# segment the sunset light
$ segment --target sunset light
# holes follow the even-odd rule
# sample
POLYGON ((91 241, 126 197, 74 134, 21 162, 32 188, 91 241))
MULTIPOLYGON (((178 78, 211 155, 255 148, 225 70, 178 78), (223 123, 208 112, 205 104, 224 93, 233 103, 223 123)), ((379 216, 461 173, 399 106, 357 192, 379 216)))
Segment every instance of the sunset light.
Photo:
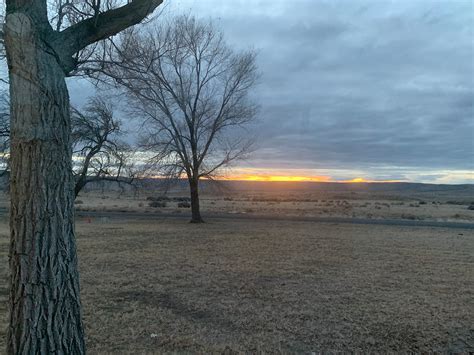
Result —
POLYGON ((0 294, 0 354, 194 353, 474 353, 473 257, 474 253, 474 71, 473 60, 474 0, 296 0, 126 0, 4 0, 0 9, 0 242, 0 294))
POLYGON ((220 180, 243 181, 270 182, 322 182, 345 183, 385 183, 400 182, 403 180, 375 180, 367 179, 360 177, 345 180, 335 179, 329 176, 305 176, 299 175, 295 176, 291 175, 284 175, 262 174, 240 174, 238 175, 233 175, 222 178, 220 180))
POLYGON ((344 182, 351 183, 361 183, 368 182, 370 181, 363 179, 365 178, 355 178, 353 179, 348 181, 344 181, 344 182))
POLYGON ((332 181, 330 177, 326 176, 296 176, 274 175, 237 175, 231 176, 226 178, 226 180, 252 181, 273 182, 328 182, 332 181))

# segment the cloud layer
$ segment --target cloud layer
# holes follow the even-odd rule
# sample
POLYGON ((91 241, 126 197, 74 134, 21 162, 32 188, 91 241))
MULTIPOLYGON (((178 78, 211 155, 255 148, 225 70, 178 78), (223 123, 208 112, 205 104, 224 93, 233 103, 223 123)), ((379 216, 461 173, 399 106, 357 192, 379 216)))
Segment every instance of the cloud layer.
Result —
POLYGON ((259 65, 262 77, 256 96, 261 105, 259 133, 259 148, 244 166, 262 168, 364 171, 370 177, 382 175, 388 178, 407 177, 406 171, 419 171, 420 177, 427 171, 431 177, 438 170, 441 179, 451 172, 471 172, 474 168, 474 100, 473 37, 474 9, 471 1, 338 1, 306 0, 284 1, 250 1, 190 0, 175 2, 168 6, 167 13, 190 12, 201 17, 211 17, 224 31, 230 43, 241 48, 253 47, 259 51, 259 65))

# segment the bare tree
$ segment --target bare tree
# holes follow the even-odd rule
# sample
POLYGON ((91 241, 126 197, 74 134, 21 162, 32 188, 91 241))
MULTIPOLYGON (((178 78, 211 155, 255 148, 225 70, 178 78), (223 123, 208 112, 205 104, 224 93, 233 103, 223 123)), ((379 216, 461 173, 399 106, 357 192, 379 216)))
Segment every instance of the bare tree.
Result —
POLYGON ((235 52, 225 42, 222 34, 209 22, 201 22, 190 16, 179 16, 168 23, 140 33, 128 32, 124 37, 111 62, 116 64, 102 66, 102 70, 126 91, 132 112, 145 118, 142 146, 154 153, 153 161, 159 169, 159 173, 166 176, 186 177, 190 185, 192 222, 202 223, 199 204, 199 179, 212 178, 224 167, 245 155, 250 146, 248 133, 241 129, 255 118, 256 106, 249 98, 249 91, 254 87, 257 77, 254 51, 235 52))
MULTIPOLYGON (((120 185, 125 184, 131 185, 139 173, 133 162, 135 150, 129 145, 119 139, 125 133, 121 128, 121 122, 115 119, 111 104, 98 97, 90 98, 83 112, 72 107, 72 138, 73 160, 72 166, 75 184, 74 189, 76 198, 79 193, 88 183, 102 181, 114 182, 120 185)), ((7 94, 0 97, 0 170, 0 176, 7 173, 9 169, 9 146, 10 124, 9 99, 7 94)))
POLYGON ((128 0, 125 5, 104 10, 103 4, 109 1, 71 1, 70 3, 85 3, 92 6, 78 19, 62 27, 60 31, 52 26, 48 14, 48 2, 44 0, 6 0, 6 14, 3 35, 8 64, 11 101, 11 123, 10 127, 11 167, 10 191, 11 199, 10 226, 11 234, 10 255, 10 314, 7 341, 7 354, 59 353, 83 354, 85 350, 79 291, 79 280, 74 229, 74 206, 73 177, 71 163, 71 124, 68 92, 64 78, 77 68, 79 53, 96 42, 113 35, 141 21, 161 4, 163 0, 128 0))
POLYGON ((138 171, 132 161, 134 152, 131 146, 120 140, 120 136, 124 133, 121 128, 121 122, 114 118, 114 113, 111 104, 98 97, 90 99, 83 112, 73 108, 72 119, 73 165, 73 171, 75 178, 75 197, 89 182, 108 181, 120 184, 132 184, 138 171))

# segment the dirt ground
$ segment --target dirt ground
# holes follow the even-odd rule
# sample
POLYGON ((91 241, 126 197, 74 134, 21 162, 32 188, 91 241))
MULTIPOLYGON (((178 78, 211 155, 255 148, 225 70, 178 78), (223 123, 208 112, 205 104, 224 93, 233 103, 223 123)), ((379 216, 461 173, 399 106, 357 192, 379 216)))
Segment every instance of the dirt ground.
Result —
MULTIPOLYGON (((243 351, 291 352, 304 353, 322 351, 474 351, 474 234, 472 230, 412 227, 345 225, 302 222, 219 220, 196 226, 180 220, 165 219, 145 221, 94 220, 90 223, 79 222, 77 226, 83 308, 89 354, 123 354, 178 352, 197 352, 201 353, 243 351)), ((5 220, 0 229, 0 269, 2 279, 6 278, 8 241, 5 220)), ((0 319, 6 319, 6 287, 0 287, 0 319)), ((4 331, 0 336, 0 349, 4 347, 4 331)))

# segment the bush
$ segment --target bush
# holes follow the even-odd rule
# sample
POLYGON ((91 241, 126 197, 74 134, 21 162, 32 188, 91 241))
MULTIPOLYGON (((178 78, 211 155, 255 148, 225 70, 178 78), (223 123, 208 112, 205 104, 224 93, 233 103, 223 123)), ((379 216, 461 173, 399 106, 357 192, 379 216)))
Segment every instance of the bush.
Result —
POLYGON ((178 208, 190 208, 191 206, 189 202, 179 202, 178 204, 178 208))
POLYGON ((149 202, 149 207, 158 208, 162 208, 167 206, 166 202, 162 201, 164 202, 158 201, 153 201, 149 202))
POLYGON ((455 205, 461 205, 466 204, 465 201, 447 201, 446 204, 455 205))
POLYGON ((74 204, 79 205, 85 203, 81 200, 75 200, 74 204))
POLYGON ((191 201, 190 197, 175 197, 174 199, 173 197, 173 201, 180 202, 189 202, 191 201))
POLYGON ((472 205, 469 205, 467 209, 470 210, 474 210, 474 204, 470 204, 472 205))
POLYGON ((157 197, 151 196, 149 196, 145 199, 148 201, 163 202, 167 202, 171 200, 169 197, 165 196, 155 196, 157 197))

